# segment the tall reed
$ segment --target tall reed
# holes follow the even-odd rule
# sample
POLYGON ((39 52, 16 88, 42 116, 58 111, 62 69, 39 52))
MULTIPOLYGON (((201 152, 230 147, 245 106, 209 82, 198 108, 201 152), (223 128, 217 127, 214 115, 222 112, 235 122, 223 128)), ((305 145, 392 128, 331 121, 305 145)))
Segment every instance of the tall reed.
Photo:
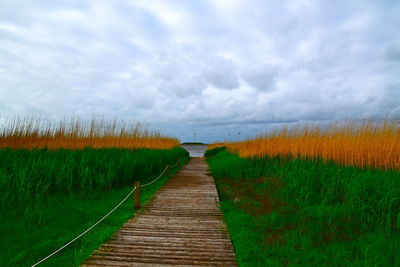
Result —
POLYGON ((7 119, 3 119, 3 124, 0 129, 0 148, 6 147, 16 149, 21 148, 25 148, 29 149, 46 147, 50 149, 62 148, 75 149, 79 149, 87 147, 98 148, 106 148, 110 147, 117 148, 130 148, 128 149, 143 148, 168 149, 179 145, 178 139, 161 136, 160 132, 147 130, 141 122, 126 122, 118 119, 110 120, 93 116, 91 120, 85 121, 79 118, 64 119, 58 122, 44 120, 40 118, 36 118, 28 116, 22 117, 17 116, 7 119))
POLYGON ((135 181, 145 181, 160 173, 166 165, 175 163, 177 159, 186 159, 189 155, 183 148, 177 147, 172 149, 138 149, 134 150, 115 148, 107 148, 95 149, 89 148, 73 150, 69 149, 31 149, 0 149, 0 209, 15 208, 18 203, 25 207, 31 204, 43 201, 50 195, 60 193, 66 194, 82 192, 87 195, 100 190, 109 190, 126 186, 132 186, 135 181))
POLYGON ((212 174, 215 178, 221 201, 221 206, 228 224, 239 265, 250 266, 400 266, 400 172, 394 170, 364 169, 357 167, 341 166, 332 162, 325 162, 320 159, 305 159, 282 156, 245 158, 217 148, 208 152, 208 163, 212 174))
POLYGON ((231 151, 237 153, 243 157, 251 157, 274 156, 278 155, 311 158, 320 158, 326 161, 332 160, 342 165, 364 167, 377 168, 385 170, 391 169, 400 170, 400 120, 375 122, 373 121, 365 120, 360 122, 348 121, 338 121, 326 127, 322 127, 317 125, 307 125, 303 127, 286 128, 245 141, 212 145, 210 148, 221 146, 225 146, 231 151))

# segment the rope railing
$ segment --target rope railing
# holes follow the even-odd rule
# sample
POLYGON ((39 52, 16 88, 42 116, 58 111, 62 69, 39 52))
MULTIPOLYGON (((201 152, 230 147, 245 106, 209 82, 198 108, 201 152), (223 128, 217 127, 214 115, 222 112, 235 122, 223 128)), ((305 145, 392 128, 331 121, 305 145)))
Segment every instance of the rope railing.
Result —
POLYGON ((158 179, 162 177, 169 167, 168 164, 167 166, 164 170, 157 178, 150 182, 146 184, 142 185, 139 186, 141 187, 145 187, 152 184, 158 180, 158 179))
POLYGON ((145 187, 154 183, 155 182, 164 175, 165 172, 169 169, 171 169, 175 167, 179 164, 180 164, 180 160, 176 160, 178 161, 173 165, 171 166, 167 165, 163 172, 158 176, 160 177, 158 177, 152 181, 143 185, 140 185, 140 187, 145 187))
POLYGON ((138 186, 140 187, 134 186, 133 190, 129 192, 125 198, 120 202, 110 211, 104 216, 90 227, 70 241, 44 258, 39 261, 31 266, 31 267, 35 267, 36 266, 48 259, 62 250, 77 240, 88 232, 104 220, 120 206, 134 193, 136 189, 138 189, 142 187, 145 187, 152 184, 161 178, 165 173, 165 172, 171 168, 173 168, 179 164, 180 164, 180 160, 176 160, 178 161, 172 166, 167 165, 166 167, 160 175, 152 181, 146 184, 142 185, 138 186))

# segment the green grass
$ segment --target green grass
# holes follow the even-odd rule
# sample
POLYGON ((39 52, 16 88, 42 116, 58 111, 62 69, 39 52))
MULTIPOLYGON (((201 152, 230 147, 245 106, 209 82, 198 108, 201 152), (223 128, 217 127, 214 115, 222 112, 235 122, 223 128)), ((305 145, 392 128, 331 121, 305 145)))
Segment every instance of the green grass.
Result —
POLYGON ((236 252, 237 259, 240 266, 400 266, 400 173, 395 171, 384 171, 341 166, 320 160, 295 159, 288 157, 241 158, 237 155, 222 151, 208 158, 210 169, 216 181, 221 201, 221 206, 224 213, 236 252))
POLYGON ((223 151, 226 151, 226 147, 218 147, 213 149, 209 149, 205 152, 204 156, 206 157, 210 157, 215 155, 223 151))
POLYGON ((70 150, 66 149, 50 150, 45 149, 33 150, 24 150, 0 149, 0 189, 2 193, 0 197, 0 206, 6 208, 16 204, 25 206, 40 203, 53 193, 82 193, 86 195, 99 190, 108 190, 112 188, 119 188, 132 185, 135 180, 142 180, 157 174, 168 164, 175 162, 178 157, 187 156, 187 152, 180 148, 167 150, 138 149, 133 151, 128 149, 97 149, 88 148, 81 150, 70 150))
MULTIPOLYGON (((171 150, 152 150, 146 149, 133 151, 121 149, 47 150, 0 150, 0 175, 2 197, 0 219, 0 266, 30 266, 60 247, 85 230, 103 216, 126 196, 132 189, 135 181, 139 180, 143 183, 150 181, 159 175, 166 165, 176 162, 177 158, 182 158, 185 164, 188 160, 188 153, 179 147, 171 150)), ((134 214, 132 196, 109 217, 87 234, 65 249, 39 266, 76 266, 89 256, 91 252, 106 240, 134 214)), ((159 181, 141 190, 141 202, 145 202, 169 179, 164 175, 159 181)), ((179 168, 172 170, 171 175, 179 168)))

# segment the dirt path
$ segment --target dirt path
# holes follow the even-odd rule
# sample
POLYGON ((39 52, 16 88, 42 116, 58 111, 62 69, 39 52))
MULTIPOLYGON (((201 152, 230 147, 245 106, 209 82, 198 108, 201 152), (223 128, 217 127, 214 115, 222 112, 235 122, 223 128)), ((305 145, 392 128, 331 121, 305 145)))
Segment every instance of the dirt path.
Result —
POLYGON ((145 209, 142 213, 138 213, 135 217, 131 219, 107 242, 100 246, 86 261, 82 266, 199 266, 236 266, 234 253, 229 235, 222 214, 218 205, 218 196, 213 178, 208 175, 208 166, 203 158, 192 158, 191 162, 165 184, 161 190, 156 193, 155 198, 145 209))

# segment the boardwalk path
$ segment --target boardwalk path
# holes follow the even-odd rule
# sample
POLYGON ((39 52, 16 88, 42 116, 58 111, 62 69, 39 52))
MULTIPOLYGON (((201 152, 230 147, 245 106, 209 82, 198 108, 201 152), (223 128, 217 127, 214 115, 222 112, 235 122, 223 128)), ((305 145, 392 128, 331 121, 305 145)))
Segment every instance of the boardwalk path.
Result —
POLYGON ((223 220, 223 216, 218 206, 218 197, 213 178, 208 175, 208 166, 203 158, 192 158, 189 164, 166 183, 161 190, 156 193, 155 198, 143 211, 130 220, 107 242, 100 246, 86 261, 82 266, 169 266, 173 265, 184 266, 236 266, 234 254, 230 238, 223 220))

